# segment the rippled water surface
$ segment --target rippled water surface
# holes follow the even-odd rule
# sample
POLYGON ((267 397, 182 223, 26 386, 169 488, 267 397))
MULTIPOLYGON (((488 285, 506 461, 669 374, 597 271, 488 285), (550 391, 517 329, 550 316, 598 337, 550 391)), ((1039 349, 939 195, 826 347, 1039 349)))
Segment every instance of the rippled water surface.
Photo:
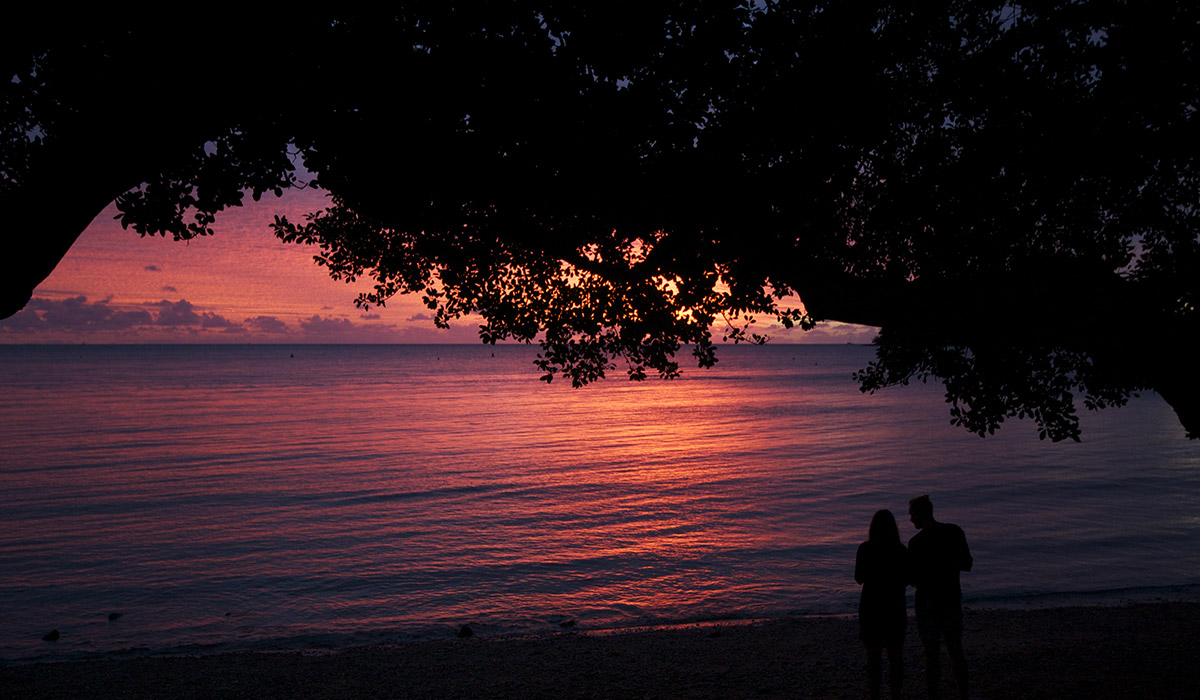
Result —
POLYGON ((618 377, 584 389, 538 382, 530 348, 469 346, 7 347, 0 352, 0 659, 54 658, 96 652, 339 643, 447 636, 464 623, 483 633, 552 631, 568 620, 582 629, 720 618, 854 611, 853 556, 874 510, 887 506, 902 517, 909 497, 930 492, 940 517, 965 528, 977 565, 963 580, 968 604, 989 605, 1059 594, 1074 597, 1167 594, 1200 586, 1200 445, 1186 441, 1170 408, 1151 394, 1120 410, 1085 415, 1083 444, 1039 443, 1032 425, 1013 422, 985 441, 952 427, 938 387, 920 385, 863 396, 849 375, 872 358, 872 349, 847 346, 728 347, 714 371, 689 370, 681 381, 632 383, 618 377), (51 627, 62 633, 54 644, 39 639, 51 627))

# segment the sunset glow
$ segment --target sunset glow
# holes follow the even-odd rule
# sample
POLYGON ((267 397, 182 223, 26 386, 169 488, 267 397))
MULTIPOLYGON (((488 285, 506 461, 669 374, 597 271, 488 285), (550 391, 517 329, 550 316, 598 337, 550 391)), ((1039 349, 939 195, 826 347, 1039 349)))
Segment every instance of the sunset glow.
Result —
MULTIPOLYGON (((312 259, 316 249, 280 242, 268 227, 277 213, 297 219, 326 205, 324 192, 298 189, 279 198, 269 197, 223 213, 215 224, 216 235, 183 242, 157 237, 142 237, 121 227, 112 204, 103 211, 80 237, 52 274, 40 285, 24 311, 0 322, 0 343, 478 343, 478 318, 459 319, 448 331, 434 327, 431 313, 415 295, 396 297, 383 308, 358 309, 353 302, 358 294, 371 288, 369 280, 350 284, 332 280, 312 259)), ((777 343, 870 342, 874 329, 835 323, 823 324, 810 333, 761 324, 777 343)))
POLYGON ((1190 338, 1200 337, 1200 117, 1200 3, 929 3, 675 2, 659 3, 400 3, 215 12, 180 6, 14 4, 0 24, 0 207, 8 235, 0 292, 0 700, 63 698, 554 698, 1191 698, 1200 682, 1200 370, 1190 338))

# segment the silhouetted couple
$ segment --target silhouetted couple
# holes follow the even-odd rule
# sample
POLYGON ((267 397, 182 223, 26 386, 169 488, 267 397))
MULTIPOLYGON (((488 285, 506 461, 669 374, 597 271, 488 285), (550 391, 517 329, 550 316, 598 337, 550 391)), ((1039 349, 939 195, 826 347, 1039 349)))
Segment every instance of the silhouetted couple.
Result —
POLYGON ((941 677, 940 654, 941 641, 945 639, 961 699, 967 698, 968 672, 962 646, 962 613, 959 571, 970 571, 973 561, 962 529, 955 525, 936 521, 933 517, 933 507, 928 495, 911 499, 909 506, 910 519, 919 532, 911 538, 907 549, 901 542, 895 518, 888 509, 876 512, 870 524, 868 540, 860 545, 856 559, 855 580, 863 586, 859 608, 860 638, 867 645, 868 659, 867 670, 870 695, 873 700, 880 698, 882 674, 882 655, 886 648, 888 655, 890 693, 894 700, 900 697, 903 675, 902 649, 907 625, 906 588, 911 583, 916 589, 914 606, 919 635, 925 652, 925 674, 930 699, 937 699, 941 677))

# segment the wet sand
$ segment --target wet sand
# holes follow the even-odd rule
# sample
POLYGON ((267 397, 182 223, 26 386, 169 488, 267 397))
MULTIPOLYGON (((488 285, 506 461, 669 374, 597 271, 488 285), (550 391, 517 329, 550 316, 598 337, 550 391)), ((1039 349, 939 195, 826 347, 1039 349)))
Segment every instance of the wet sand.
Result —
MULTIPOLYGON (((0 698, 340 698, 361 700, 375 698, 866 698, 863 652, 854 618, 789 618, 736 626, 699 626, 608 634, 573 632, 539 638, 459 639, 343 649, 39 663, 0 666, 0 698)), ((967 610, 964 639, 972 674, 971 696, 990 700, 1036 698, 1194 698, 1200 682, 1200 603, 1169 602, 1112 607, 1082 607, 1045 610, 967 610)), ((905 650, 905 698, 925 698, 920 646, 911 623, 905 650)), ((947 664, 943 697, 955 697, 947 664)))

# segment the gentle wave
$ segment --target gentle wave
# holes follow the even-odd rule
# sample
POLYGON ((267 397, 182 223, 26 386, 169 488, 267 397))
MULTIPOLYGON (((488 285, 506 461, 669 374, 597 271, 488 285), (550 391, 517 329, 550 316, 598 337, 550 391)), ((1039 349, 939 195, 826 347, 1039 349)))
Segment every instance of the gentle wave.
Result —
POLYGON ((484 634, 549 632, 566 621, 583 630, 701 620, 853 612, 857 601, 852 558, 873 511, 886 506, 901 516, 911 495, 932 493, 940 516, 965 527, 977 565, 963 580, 968 605, 1195 593, 1200 583, 1200 458, 1164 402, 1151 394, 1122 409, 1084 415, 1084 444, 1044 444, 1028 424, 1014 423, 984 441, 951 426, 938 388, 931 384, 862 395, 849 375, 871 359, 869 347, 724 348, 719 366, 671 382, 610 380, 579 390, 537 381, 530 348, 462 346, 18 347, 0 347, 0 620, 0 659, 63 658, 89 654, 378 641, 450 635, 463 623, 484 634), (54 645, 39 640, 52 627, 63 633, 54 645))

